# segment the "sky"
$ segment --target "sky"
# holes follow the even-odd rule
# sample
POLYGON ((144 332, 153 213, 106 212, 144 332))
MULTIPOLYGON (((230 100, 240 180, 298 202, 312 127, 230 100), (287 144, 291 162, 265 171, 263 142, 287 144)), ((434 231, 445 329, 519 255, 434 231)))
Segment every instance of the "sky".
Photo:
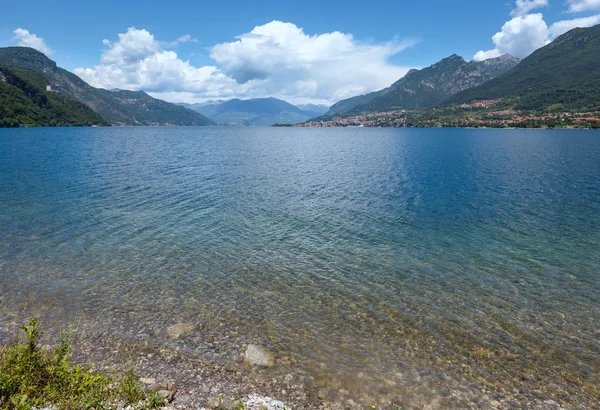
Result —
POLYGON ((92 85, 101 88, 143 90, 155 97, 174 102, 196 102, 242 98, 278 97, 293 103, 331 104, 345 98, 385 88, 403 76, 409 69, 426 67, 454 53, 468 60, 483 60, 509 53, 522 59, 572 28, 600 24, 600 0, 462 0, 379 1, 361 2, 330 0, 293 2, 268 0, 203 2, 195 1, 152 2, 137 0, 90 2, 59 0, 32 0, 27 2, 8 1, 2 6, 0 22, 0 47, 18 45, 36 48, 92 85))

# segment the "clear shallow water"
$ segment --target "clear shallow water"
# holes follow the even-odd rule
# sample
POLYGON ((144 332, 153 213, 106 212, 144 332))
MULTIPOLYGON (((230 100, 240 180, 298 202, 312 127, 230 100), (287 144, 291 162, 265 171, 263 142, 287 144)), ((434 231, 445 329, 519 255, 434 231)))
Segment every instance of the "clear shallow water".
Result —
POLYGON ((596 396, 600 361, 600 133, 536 130, 431 130, 213 128, 0 129, 0 311, 7 315, 42 314, 49 326, 84 321, 103 331, 166 343, 223 363, 237 362, 244 343, 261 343, 276 352, 280 364, 270 372, 292 372, 307 383, 330 390, 333 399, 344 390, 367 401, 400 397, 406 403, 424 403, 441 397, 451 404, 458 400, 456 392, 501 392, 516 388, 524 395, 539 389, 544 396, 586 404, 596 396), (196 330, 177 341, 168 341, 163 329, 177 322, 195 323, 196 330))

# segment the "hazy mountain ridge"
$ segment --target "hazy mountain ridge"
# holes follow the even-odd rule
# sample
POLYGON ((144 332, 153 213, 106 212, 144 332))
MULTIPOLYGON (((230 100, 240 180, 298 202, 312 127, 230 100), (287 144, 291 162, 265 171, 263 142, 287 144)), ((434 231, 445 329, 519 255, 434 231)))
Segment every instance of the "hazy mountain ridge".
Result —
POLYGON ((232 125, 264 126, 278 124, 292 124, 305 121, 311 118, 322 115, 318 112, 304 110, 283 100, 272 98, 260 98, 244 100, 238 99, 229 100, 221 103, 205 104, 201 103, 197 104, 181 104, 197 111, 213 121, 221 124, 232 125))
POLYGON ((115 91, 100 89, 91 86, 74 74, 57 66, 56 63, 38 51, 27 47, 7 47, 0 49, 0 65, 24 68, 42 73, 55 92, 85 104, 101 116, 107 123, 121 125, 208 125, 212 124, 208 119, 196 112, 174 104, 154 98, 143 92, 121 90, 115 91))
POLYGON ((319 115, 325 114, 329 109, 330 107, 329 105, 321 104, 314 104, 310 103, 308 104, 296 104, 297 107, 305 111, 307 111, 315 113, 319 115))

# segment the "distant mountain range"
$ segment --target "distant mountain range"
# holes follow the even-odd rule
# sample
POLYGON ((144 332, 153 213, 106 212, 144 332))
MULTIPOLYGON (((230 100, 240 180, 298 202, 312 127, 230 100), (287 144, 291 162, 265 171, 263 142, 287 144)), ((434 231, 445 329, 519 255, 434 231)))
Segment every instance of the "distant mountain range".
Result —
POLYGON ((192 104, 181 103, 181 105, 198 112, 217 123, 227 125, 266 126, 277 124, 292 124, 306 121, 311 118, 316 117, 327 111, 327 107, 323 106, 309 105, 313 110, 304 109, 275 98, 259 98, 244 100, 236 99, 204 103, 192 104))
POLYGON ((600 25, 589 28, 573 29, 533 53, 522 61, 509 55, 482 61, 466 61, 458 55, 452 55, 424 69, 410 71, 403 77, 385 89, 343 100, 330 107, 311 105, 296 106, 275 98, 219 100, 196 104, 173 104, 153 98, 142 91, 108 90, 94 88, 75 75, 56 66, 54 62, 38 51, 24 47, 0 48, 0 125, 149 125, 206 125, 215 123, 227 125, 262 125, 311 123, 315 126, 332 125, 362 125, 366 121, 375 126, 542 126, 586 123, 590 126, 600 126, 600 25), (548 116, 544 113, 561 113, 562 117, 548 116))
POLYGON ((297 107, 303 109, 301 110, 312 112, 320 115, 324 114, 328 111, 330 107, 329 105, 319 104, 296 104, 297 107))
POLYGON ((20 68, 42 74, 52 91, 84 104, 102 117, 106 123, 114 125, 212 125, 211 121, 195 111, 151 97, 142 91, 129 91, 121 90, 111 91, 92 87, 74 74, 57 66, 55 62, 51 60, 43 54, 31 48, 23 47, 0 48, 0 66, 20 68))
POLYGON ((485 83, 490 80, 503 74, 518 65, 520 60, 507 54, 500 57, 479 62, 475 61, 466 62, 462 57, 455 54, 421 70, 411 70, 402 78, 387 88, 376 92, 343 100, 333 105, 325 115, 327 117, 343 114, 348 114, 366 111, 381 111, 395 109, 412 110, 430 108, 446 100, 450 97, 462 91, 485 83))
POLYGON ((483 100, 508 99, 514 100, 514 109, 527 110, 558 111, 563 110, 584 110, 591 111, 600 109, 600 25, 589 28, 576 28, 562 35, 549 44, 539 49, 526 58, 517 66, 503 75, 479 86, 462 92, 447 101, 444 105, 454 105, 483 100))

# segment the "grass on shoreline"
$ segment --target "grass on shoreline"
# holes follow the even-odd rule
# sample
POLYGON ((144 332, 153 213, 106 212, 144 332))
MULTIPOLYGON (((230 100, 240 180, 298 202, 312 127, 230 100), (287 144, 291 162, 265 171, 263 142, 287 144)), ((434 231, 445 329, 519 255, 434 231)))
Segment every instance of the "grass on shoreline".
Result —
POLYGON ((71 339, 68 332, 63 334, 59 345, 53 349, 40 348, 39 342, 42 332, 38 320, 34 318, 21 328, 26 336, 12 345, 0 347, 0 408, 11 410, 26 410, 50 406, 61 409, 89 409, 100 410, 132 405, 136 409, 150 409, 159 408, 165 405, 165 400, 152 390, 145 390, 132 370, 115 377, 110 377, 93 373, 89 368, 71 365, 67 359, 71 346, 71 339))

